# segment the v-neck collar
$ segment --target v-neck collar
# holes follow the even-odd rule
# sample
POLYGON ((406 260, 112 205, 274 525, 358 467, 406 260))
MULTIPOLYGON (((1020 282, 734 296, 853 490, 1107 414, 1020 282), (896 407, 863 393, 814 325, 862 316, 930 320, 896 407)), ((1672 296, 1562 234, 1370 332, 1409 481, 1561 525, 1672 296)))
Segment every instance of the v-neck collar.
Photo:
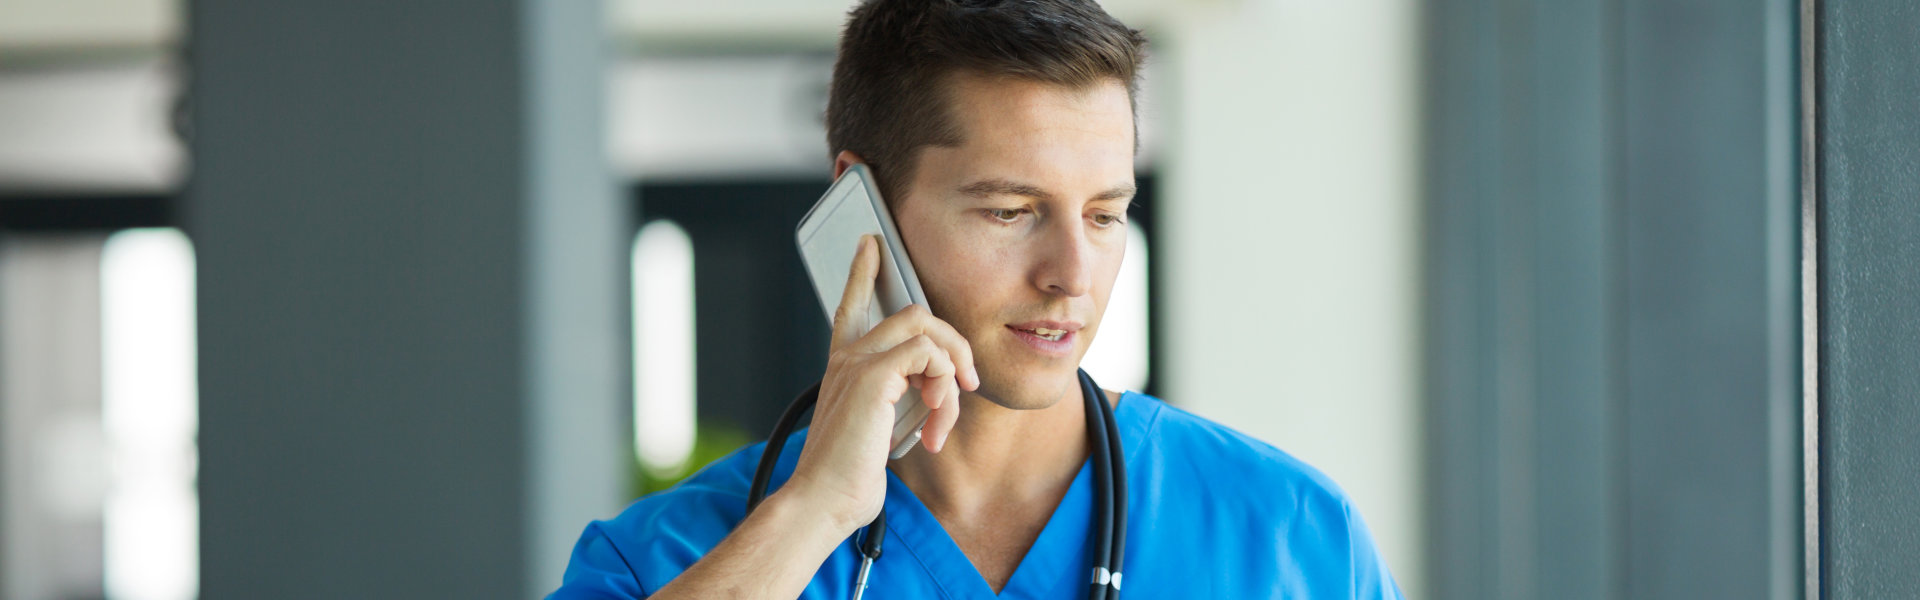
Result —
MULTIPOLYGON (((933 515, 896 474, 889 468, 886 506, 889 543, 884 551, 910 555, 928 573, 945 597, 955 599, 1027 599, 1075 597, 1079 594, 1061 595, 1062 587, 1077 584, 1084 587, 1090 563, 1090 522, 1092 514, 1091 461, 1084 461, 1041 532, 1014 571, 998 596, 933 515)), ((1143 396, 1126 391, 1114 412, 1126 458, 1134 457, 1152 417, 1157 415, 1158 404, 1143 396), (1141 415, 1142 409, 1154 414, 1141 415)))

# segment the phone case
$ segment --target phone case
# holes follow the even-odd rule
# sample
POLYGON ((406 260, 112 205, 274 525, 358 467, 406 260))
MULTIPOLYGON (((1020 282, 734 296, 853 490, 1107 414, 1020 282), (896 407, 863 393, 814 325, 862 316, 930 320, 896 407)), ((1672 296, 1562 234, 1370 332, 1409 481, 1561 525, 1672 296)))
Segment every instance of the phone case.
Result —
MULTIPOLYGON (((857 164, 848 168, 805 215, 796 230, 796 240, 801 257, 829 322, 840 303, 861 235, 878 234, 881 241, 881 264, 875 284, 875 295, 861 335, 885 318, 914 303, 925 305, 925 297, 892 218, 866 166, 857 164)), ((909 390, 896 404, 890 458, 897 459, 908 453, 920 440, 921 431, 930 413, 916 390, 909 390)))

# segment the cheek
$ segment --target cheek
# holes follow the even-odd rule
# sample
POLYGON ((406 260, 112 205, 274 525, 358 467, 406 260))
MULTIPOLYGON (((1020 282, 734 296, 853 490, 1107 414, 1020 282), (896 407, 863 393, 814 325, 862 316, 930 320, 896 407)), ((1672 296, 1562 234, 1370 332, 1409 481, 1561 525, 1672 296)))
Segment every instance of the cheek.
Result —
POLYGON ((965 333, 967 322, 978 319, 973 314, 987 312, 997 305, 992 296, 994 291, 1005 287, 1002 279, 1008 276, 1008 270, 1001 267, 1001 253, 998 249, 980 247, 978 241, 947 224, 915 222, 901 222, 901 234, 909 240, 908 249, 930 305, 937 315, 965 333))
MULTIPOLYGON (((936 313, 964 332, 977 321, 996 319, 995 309, 1002 304, 999 294, 1009 287, 1009 278, 1017 277, 1017 273, 1005 267, 998 254, 990 249, 968 248, 963 245, 949 248, 922 270, 922 284, 936 313)), ((916 258, 916 270, 920 268, 916 258)))
POLYGON ((1095 275, 1094 286, 1091 294, 1094 307, 1094 313, 1090 322, 1096 334, 1100 323, 1104 321, 1105 312, 1108 307, 1121 270, 1124 257, 1124 246, 1121 251, 1111 253, 1103 257, 1094 269, 1095 275))

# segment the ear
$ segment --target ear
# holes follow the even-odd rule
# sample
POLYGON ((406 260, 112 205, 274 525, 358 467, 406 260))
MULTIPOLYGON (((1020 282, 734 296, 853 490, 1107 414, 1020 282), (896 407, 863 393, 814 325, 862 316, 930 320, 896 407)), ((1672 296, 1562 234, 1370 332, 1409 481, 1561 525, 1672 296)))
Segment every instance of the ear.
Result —
POLYGON ((856 164, 864 163, 864 161, 859 155, 847 150, 842 150, 836 156, 834 161, 833 178, 838 179, 847 169, 856 164))

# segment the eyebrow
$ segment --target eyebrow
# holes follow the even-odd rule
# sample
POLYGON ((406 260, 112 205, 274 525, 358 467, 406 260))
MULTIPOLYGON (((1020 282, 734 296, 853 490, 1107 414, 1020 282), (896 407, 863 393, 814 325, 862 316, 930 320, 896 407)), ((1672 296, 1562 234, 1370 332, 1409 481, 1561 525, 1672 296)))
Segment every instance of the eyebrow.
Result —
MULTIPOLYGON (((967 184, 957 190, 963 194, 979 198, 1008 195, 1026 197, 1043 200, 1054 198, 1052 194, 1036 186, 1003 179, 986 179, 967 184)), ((1134 184, 1129 183, 1101 192, 1090 199, 1094 201, 1129 199, 1136 195, 1137 189, 1134 184)))

